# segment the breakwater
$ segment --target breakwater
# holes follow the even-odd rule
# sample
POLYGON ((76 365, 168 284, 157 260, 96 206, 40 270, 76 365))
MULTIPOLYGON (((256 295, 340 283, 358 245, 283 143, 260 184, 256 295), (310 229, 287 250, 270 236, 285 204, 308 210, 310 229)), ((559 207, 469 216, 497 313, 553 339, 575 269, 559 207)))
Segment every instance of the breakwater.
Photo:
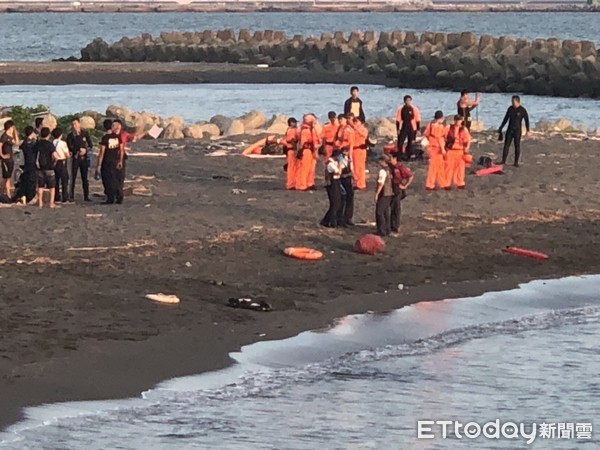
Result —
POLYGON ((314 73, 345 74, 351 73, 381 75, 386 84, 417 88, 468 89, 486 92, 522 92, 527 94, 572 97, 600 97, 600 68, 598 51, 593 41, 560 40, 556 38, 529 40, 507 36, 497 37, 485 35, 479 37, 472 33, 419 33, 408 31, 380 32, 325 33, 318 37, 296 35, 289 38, 284 32, 268 30, 252 32, 243 28, 237 33, 230 29, 215 31, 162 33, 157 37, 147 34, 132 38, 125 37, 111 45, 98 38, 81 50, 81 61, 112 62, 176 62, 227 63, 245 65, 265 64, 271 67, 306 68, 314 73))

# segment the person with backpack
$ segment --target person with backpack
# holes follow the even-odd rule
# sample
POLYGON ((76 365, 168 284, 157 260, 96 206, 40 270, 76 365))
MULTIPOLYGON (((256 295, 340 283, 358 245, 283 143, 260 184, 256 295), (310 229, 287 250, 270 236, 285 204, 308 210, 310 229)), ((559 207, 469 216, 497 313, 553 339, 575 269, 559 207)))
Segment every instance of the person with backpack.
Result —
POLYGON ((395 234, 399 233, 400 227, 401 205, 402 200, 406 197, 406 191, 412 183, 414 179, 414 176, 408 168, 399 162, 398 158, 398 154, 395 152, 390 154, 389 167, 392 177, 393 196, 391 201, 390 222, 391 232, 395 234))
POLYGON ((468 130, 464 125, 464 118, 459 115, 454 115, 454 122, 450 127, 446 136, 445 149, 447 153, 446 158, 446 173, 444 190, 450 190, 453 183, 459 189, 465 189, 466 184, 465 179, 466 165, 465 160, 469 154, 471 143, 471 136, 468 130))
POLYGON ((446 137, 448 132, 448 128, 444 123, 444 115, 442 111, 436 111, 432 122, 427 125, 424 134, 428 141, 427 151, 429 156, 428 161, 428 169, 426 181, 426 188, 429 192, 435 190, 438 185, 441 189, 447 186, 446 179, 446 137))
POLYGON ((379 159, 379 163, 380 169, 378 175, 376 192, 375 193, 375 210, 377 234, 382 237, 390 235, 391 230, 391 203, 394 195, 392 175, 389 166, 389 160, 387 156, 381 156, 379 159))
POLYGON ((71 200, 68 193, 69 179, 69 174, 67 165, 69 157, 69 149, 66 142, 62 139, 64 134, 60 128, 57 128, 52 131, 53 143, 56 149, 57 157, 55 168, 56 186, 56 201, 62 201, 63 205, 71 200))
POLYGON ((55 208, 55 190, 56 186, 55 171, 55 166, 58 159, 58 154, 54 145, 50 140, 51 133, 49 128, 44 127, 40 130, 39 139, 35 145, 35 152, 37 156, 37 160, 36 164, 37 170, 37 187, 38 207, 43 208, 43 195, 45 191, 49 191, 49 204, 50 208, 55 208))

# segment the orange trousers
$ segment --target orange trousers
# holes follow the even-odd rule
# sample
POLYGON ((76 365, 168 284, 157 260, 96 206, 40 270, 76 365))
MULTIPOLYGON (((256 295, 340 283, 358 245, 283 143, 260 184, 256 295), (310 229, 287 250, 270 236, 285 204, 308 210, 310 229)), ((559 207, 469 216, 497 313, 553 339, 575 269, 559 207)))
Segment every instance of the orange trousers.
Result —
POLYGON ((287 162, 286 187, 287 190, 292 190, 296 188, 297 164, 296 151, 287 151, 287 162))
POLYGON ((306 190, 310 187, 315 186, 314 175, 314 160, 313 153, 310 151, 304 150, 302 159, 296 161, 297 172, 296 181, 296 190, 306 190), (311 180, 311 172, 313 177, 311 180))
POLYGON ((461 188, 465 186, 465 176, 466 166, 463 157, 465 153, 461 150, 451 150, 447 152, 446 161, 446 183, 445 187, 450 187, 454 183, 457 187, 461 188))
POLYGON ((447 171, 445 158, 440 151, 435 151, 430 153, 428 167, 426 182, 426 189, 434 189, 437 187, 444 188, 448 186, 448 182, 446 181, 447 171))
POLYGON ((354 149, 352 153, 353 171, 353 175, 356 189, 363 190, 367 188, 366 175, 367 149, 354 149))
POLYGON ((308 179, 307 183, 309 188, 315 186, 316 170, 317 164, 319 159, 318 154, 314 153, 313 154, 313 160, 310 172, 309 171, 308 179))

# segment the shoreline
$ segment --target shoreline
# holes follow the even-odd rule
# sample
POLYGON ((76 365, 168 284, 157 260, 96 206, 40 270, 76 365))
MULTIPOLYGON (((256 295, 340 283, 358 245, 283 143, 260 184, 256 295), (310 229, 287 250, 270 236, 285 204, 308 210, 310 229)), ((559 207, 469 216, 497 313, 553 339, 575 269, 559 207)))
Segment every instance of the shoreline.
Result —
POLYGON ((395 5, 371 3, 367 1, 360 3, 345 3, 316 5, 311 2, 297 6, 274 2, 237 2, 229 4, 223 3, 215 5, 210 5, 205 3, 195 4, 179 4, 175 2, 155 3, 151 4, 137 3, 126 4, 100 3, 78 6, 73 6, 71 2, 66 1, 62 4, 34 3, 21 4, 17 3, 5 3, 0 6, 0 12, 5 13, 86 13, 90 14, 99 13, 316 13, 354 13, 358 12, 387 13, 393 12, 404 13, 444 12, 467 13, 500 13, 521 12, 534 13, 538 12, 551 13, 580 12, 600 12, 600 8, 582 3, 576 5, 570 4, 540 3, 536 5, 521 6, 518 2, 511 4, 501 4, 445 3, 437 2, 432 5, 420 7, 411 5, 395 5))
MULTIPOLYGON (((330 328, 336 320, 349 315, 373 313, 388 313, 416 303, 477 297, 490 292, 510 291, 527 282, 593 274, 565 272, 542 278, 522 277, 518 275, 502 280, 477 280, 439 285, 421 285, 406 290, 387 293, 375 293, 358 296, 343 296, 336 299, 336 308, 327 310, 325 315, 320 312, 304 317, 292 317, 305 313, 293 312, 291 318, 288 314, 276 320, 289 320, 294 326, 284 331, 270 321, 270 315, 278 313, 258 314, 253 324, 242 331, 243 336, 199 341, 194 331, 175 333, 138 342, 117 343, 113 342, 87 342, 69 356, 51 361, 44 368, 44 380, 26 379, 23 383, 15 382, 9 387, 19 395, 2 395, 3 404, 11 404, 10 408, 3 408, 0 412, 0 432, 5 432, 25 419, 24 409, 49 404, 68 402, 113 400, 140 397, 143 392, 163 382, 177 378, 222 370, 236 363, 228 354, 240 351, 242 347, 263 341, 283 340, 307 331, 317 331, 330 328), (78 371, 79 380, 69 379, 68 374, 78 371), (109 378, 112 383, 106 386, 101 383, 102 378, 109 378), (92 389, 85 383, 89 381, 100 382, 92 389), (198 358, 199 353, 210 358, 198 358), (26 398, 22 399, 23 392, 28 392, 26 398), (258 336, 266 332, 264 339, 258 336), (69 386, 65 385, 65 379, 69 380, 69 386)), ((5 382, 0 381, 0 386, 7 387, 5 382)))
POLYGON ((138 63, 122 62, 117 63, 60 61, 25 62, 21 61, 0 61, 0 86, 23 85, 122 84, 191 84, 214 83, 264 84, 281 83, 292 84, 296 83, 309 84, 325 83, 330 84, 374 84, 388 86, 394 85, 382 75, 374 75, 358 72, 333 73, 322 71, 315 72, 304 68, 271 67, 261 68, 254 65, 246 65, 223 63, 142 62, 138 63))

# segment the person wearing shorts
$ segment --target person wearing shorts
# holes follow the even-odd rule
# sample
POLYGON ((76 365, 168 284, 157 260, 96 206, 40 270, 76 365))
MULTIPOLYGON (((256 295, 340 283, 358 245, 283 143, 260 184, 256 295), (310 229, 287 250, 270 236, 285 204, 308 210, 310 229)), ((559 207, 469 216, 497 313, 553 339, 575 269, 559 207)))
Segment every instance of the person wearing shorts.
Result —
POLYGON ((51 141, 51 133, 49 128, 45 127, 40 130, 40 139, 36 145, 37 163, 38 203, 39 207, 43 208, 43 195, 44 191, 48 191, 50 196, 49 203, 51 208, 55 208, 55 192, 56 185, 55 168, 58 158, 58 154, 54 145, 51 141))
POLYGON ((13 147, 20 144, 17 130, 13 121, 9 120, 4 125, 4 132, 0 137, 0 161, 2 180, 2 184, 0 194, 3 194, 10 199, 12 195, 12 186, 11 182, 14 170, 14 152, 13 147))

